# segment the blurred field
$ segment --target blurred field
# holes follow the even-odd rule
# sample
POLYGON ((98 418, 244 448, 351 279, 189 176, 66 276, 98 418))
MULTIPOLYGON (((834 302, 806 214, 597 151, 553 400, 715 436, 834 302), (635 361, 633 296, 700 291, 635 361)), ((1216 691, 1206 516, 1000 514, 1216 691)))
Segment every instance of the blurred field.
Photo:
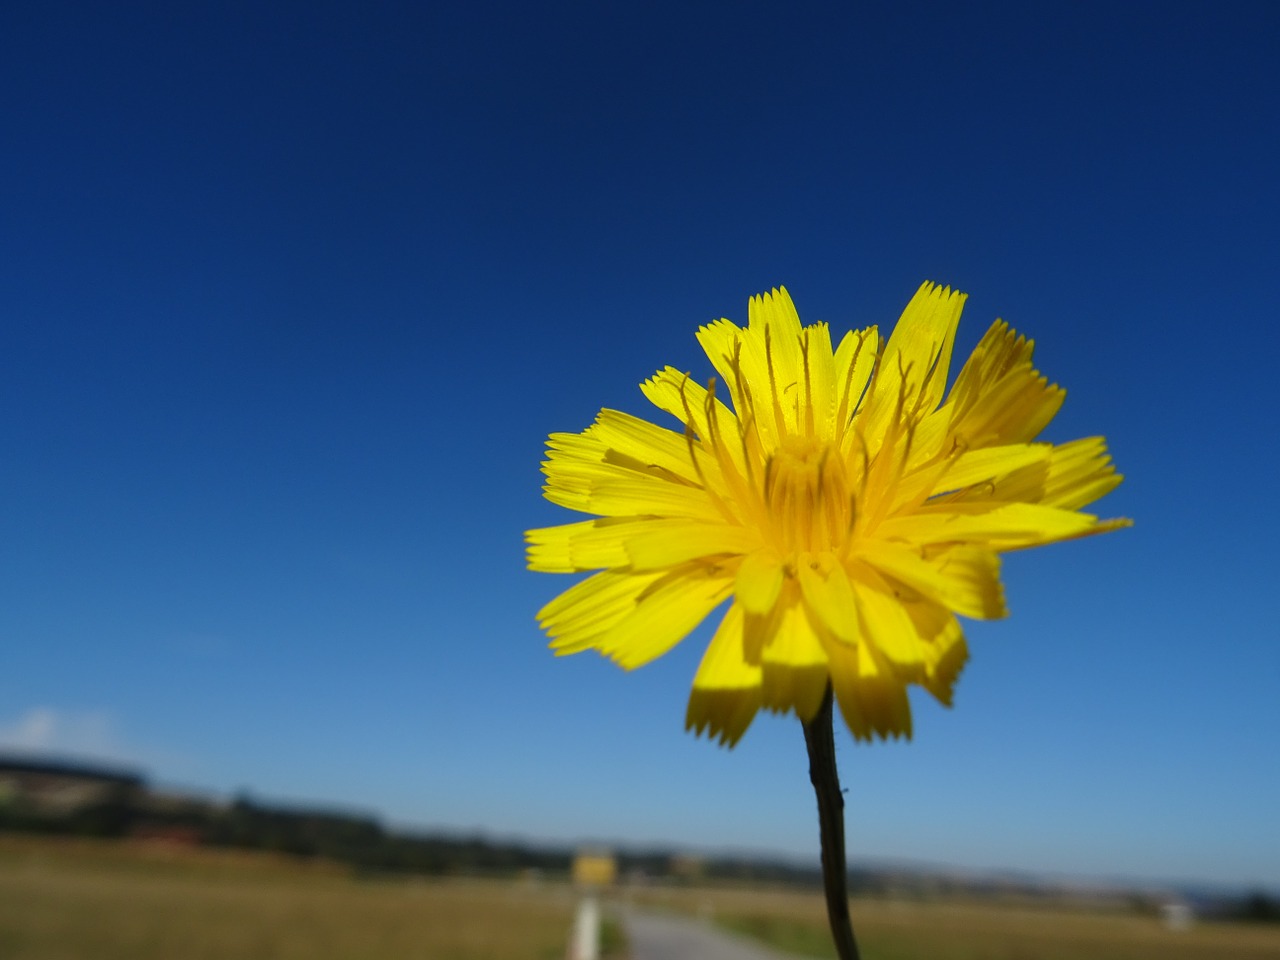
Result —
POLYGON ((265 855, 186 850, 130 844, 0 835, 0 957, 4 960, 342 960, 552 960, 563 957, 572 919, 574 900, 565 886, 479 880, 369 881, 356 879, 333 866, 311 866, 265 855))
MULTIPOLYGON (((1157 960, 1260 960, 1280 957, 1280 927, 1239 924, 1199 923, 1184 932, 1169 931, 1155 918, 1126 913, 1028 907, 982 902, 905 902, 867 899, 853 901, 854 922, 864 960, 1157 960)), ((674 888, 635 894, 635 904, 690 912, 799 956, 833 958, 824 905, 820 893, 710 889, 691 890, 674 888)))
MULTIPOLYGON (((338 867, 258 854, 0 834, 0 960, 457 960, 557 960, 564 956, 576 900, 566 884, 477 880, 364 880, 338 867)), ((857 900, 853 911, 865 960, 1280 960, 1280 927, 1200 923, 1184 933, 1166 930, 1156 918, 1120 913, 967 902, 857 900)), ((721 888, 649 887, 620 895, 634 905, 697 914, 798 956, 832 957, 822 901, 819 893, 721 888)), ((604 932, 616 951, 618 931, 611 925, 604 932)))

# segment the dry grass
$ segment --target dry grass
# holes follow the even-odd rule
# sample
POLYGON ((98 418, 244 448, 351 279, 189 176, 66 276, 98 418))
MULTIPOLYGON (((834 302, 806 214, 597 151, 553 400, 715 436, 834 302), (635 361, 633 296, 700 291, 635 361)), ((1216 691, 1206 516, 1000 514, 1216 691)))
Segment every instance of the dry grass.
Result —
MULTIPOLYGON (((469 880, 365 882, 332 865, 307 866, 282 857, 0 835, 0 958, 6 960, 416 960, 557 960, 564 955, 575 900, 565 885, 469 880)), ((1280 957, 1280 928, 1203 923, 1184 933, 1168 932, 1154 919, 1127 914, 967 903, 858 900, 853 913, 866 960, 1254 960, 1280 957)), ((635 892, 635 903, 700 914, 800 955, 831 957, 821 895, 788 891, 672 888, 635 892)))
POLYGON ((0 835, 0 956, 6 960, 208 960, 229 958, 263 960, 548 960, 562 957, 572 920, 573 900, 564 886, 492 881, 360 881, 333 867, 308 867, 281 858, 0 835))
MULTIPOLYGON (((855 899, 852 908, 864 960, 1157 960, 1260 960, 1280 957, 1280 928, 1239 924, 1202 923, 1185 932, 1168 931, 1157 919, 1127 913, 1007 906, 983 902, 909 902, 855 899)), ((710 890, 656 891, 641 895, 636 900, 698 914, 800 956, 833 957, 821 895, 786 891, 710 890)))

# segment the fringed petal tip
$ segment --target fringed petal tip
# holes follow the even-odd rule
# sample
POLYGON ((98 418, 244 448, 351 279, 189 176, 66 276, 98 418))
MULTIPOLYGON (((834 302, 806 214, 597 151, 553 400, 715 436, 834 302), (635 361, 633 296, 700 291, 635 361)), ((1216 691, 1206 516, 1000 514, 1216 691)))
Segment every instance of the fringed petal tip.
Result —
POLYGON ((953 704, 955 686, 969 658, 967 643, 958 628, 942 643, 935 645, 937 659, 929 665, 927 676, 922 682, 922 686, 940 703, 949 709, 953 704))
POLYGON ((763 670, 761 693, 763 706, 775 714, 793 713, 803 723, 809 723, 819 711, 830 679, 829 669, 826 663, 798 665, 766 663, 763 670))
POLYGON ((695 686, 691 691, 686 714, 685 729, 700 737, 704 735, 731 750, 739 741, 751 724, 761 705, 761 696, 759 688, 734 689, 703 689, 695 686))
POLYGON ((894 681, 863 681, 857 682, 857 695, 837 695, 837 702, 845 722, 856 741, 863 742, 904 739, 910 742, 913 734, 912 718, 905 685, 894 681))

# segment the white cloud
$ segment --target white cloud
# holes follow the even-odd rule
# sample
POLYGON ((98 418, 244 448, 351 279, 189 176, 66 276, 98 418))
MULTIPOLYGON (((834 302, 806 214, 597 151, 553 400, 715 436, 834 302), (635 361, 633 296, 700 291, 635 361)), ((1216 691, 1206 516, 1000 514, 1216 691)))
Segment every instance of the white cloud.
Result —
POLYGON ((33 753, 127 762, 136 759, 119 738, 114 717, 107 711, 69 711, 40 706, 28 709, 12 721, 0 720, 0 750, 25 753, 33 753))

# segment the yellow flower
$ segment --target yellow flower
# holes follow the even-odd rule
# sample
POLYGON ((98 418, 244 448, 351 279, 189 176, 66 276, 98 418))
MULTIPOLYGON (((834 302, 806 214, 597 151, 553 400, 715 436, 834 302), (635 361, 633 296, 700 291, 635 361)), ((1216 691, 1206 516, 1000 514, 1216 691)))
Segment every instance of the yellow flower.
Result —
POLYGON ((968 652, 956 615, 987 620, 1006 615, 997 554, 1128 526, 1078 511, 1119 484, 1102 437, 1056 445, 1032 442, 1057 412, 1065 395, 1031 366, 1032 344, 996 320, 943 398, 955 333, 965 296, 926 282, 911 300, 886 344, 875 327, 846 334, 834 350, 826 323, 803 327, 785 288, 750 299, 747 328, 722 319, 698 330, 698 339, 718 373, 732 408, 718 397, 716 379, 706 389, 670 366, 640 386, 649 401, 685 424, 682 434, 608 408, 582 434, 552 434, 548 443, 546 498, 597 518, 527 532, 529 568, 546 572, 601 570, 548 603, 537 616, 559 655, 595 649, 629 670, 668 652, 722 602, 732 598, 695 675, 685 726, 736 744, 761 706, 812 720, 830 682, 846 723, 858 739, 912 734, 906 686, 917 683, 946 705, 968 652))

